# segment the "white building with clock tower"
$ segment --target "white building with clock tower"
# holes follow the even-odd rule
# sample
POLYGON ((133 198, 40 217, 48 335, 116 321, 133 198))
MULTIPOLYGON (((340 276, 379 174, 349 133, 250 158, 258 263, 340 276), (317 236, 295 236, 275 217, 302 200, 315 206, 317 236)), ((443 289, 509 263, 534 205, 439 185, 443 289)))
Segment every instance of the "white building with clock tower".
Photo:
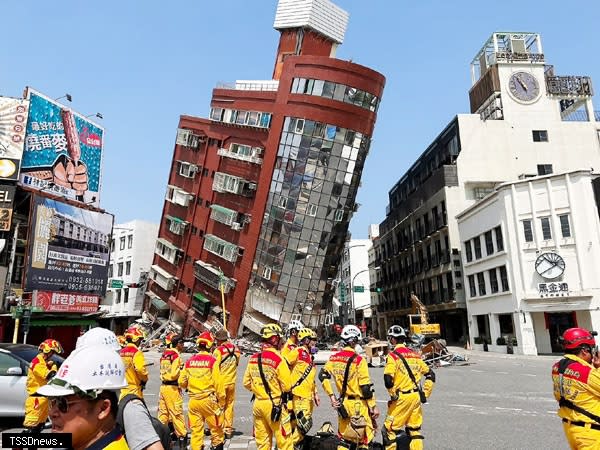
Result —
POLYGON ((491 351, 507 352, 506 343, 516 340, 515 352, 534 355, 563 352, 558 339, 567 328, 578 326, 592 330, 600 330, 600 280, 598 266, 600 251, 600 177, 589 170, 580 170, 525 179, 501 184, 491 194, 456 216, 463 245, 462 259, 469 318, 470 333, 475 345, 485 339, 491 351))
MULTIPOLYGON (((380 225, 380 237, 376 255, 377 265, 381 267, 377 282, 384 289, 378 303, 379 333, 393 323, 402 323, 411 308, 410 293, 414 291, 429 310, 431 322, 441 323, 443 337, 450 342, 459 342, 468 336, 472 344, 476 337, 486 337, 477 327, 475 316, 498 313, 491 309, 485 314, 488 303, 472 299, 468 281, 472 271, 463 265, 466 250, 465 241, 474 238, 476 229, 468 231, 465 238, 460 231, 456 217, 507 182, 518 182, 554 174, 562 174, 583 169, 600 172, 600 112, 594 111, 592 79, 579 75, 560 75, 547 61, 540 34, 529 32, 495 32, 485 43, 471 62, 472 87, 469 92, 471 114, 457 114, 390 190, 386 218, 380 225)), ((489 322, 486 339, 494 346, 501 330, 513 329, 517 336, 516 352, 526 353, 551 352, 552 348, 534 332, 529 333, 521 325, 531 326, 533 318, 513 308, 508 316, 502 316, 502 326, 489 322)), ((505 238, 506 226, 515 226, 498 215, 479 220, 489 228, 481 230, 495 246, 505 238)), ((508 263, 503 270, 498 266, 495 274, 501 287, 504 279, 512 295, 511 271, 517 266, 508 263)), ((577 316, 579 325, 592 324, 591 312, 587 319, 577 316)), ((562 254, 568 247, 555 248, 552 252, 566 260, 562 254)), ((532 252, 551 251, 551 246, 543 245, 532 252)), ((552 316, 562 323, 555 326, 562 330, 568 321, 552 316)), ((470 250, 485 255, 485 246, 470 250)), ((483 281, 489 285, 489 273, 485 272, 483 281)), ((546 324, 538 318, 536 323, 543 328, 546 324)), ((587 211, 583 208, 572 214, 580 214, 587 211)), ((485 245, 483 236, 479 245, 485 245)))

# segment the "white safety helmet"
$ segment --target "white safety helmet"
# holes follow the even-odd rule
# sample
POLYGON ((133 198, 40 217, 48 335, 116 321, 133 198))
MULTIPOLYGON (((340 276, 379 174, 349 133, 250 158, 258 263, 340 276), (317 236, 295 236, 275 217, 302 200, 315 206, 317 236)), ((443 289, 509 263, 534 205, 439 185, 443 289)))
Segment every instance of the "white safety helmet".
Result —
POLYGON ((121 347, 115 334, 111 331, 107 329, 99 327, 96 327, 89 330, 77 339, 76 349, 98 345, 104 345, 117 352, 121 350, 121 347))
POLYGON ((388 330, 387 335, 388 337, 392 337, 398 339, 407 337, 405 331, 401 326, 397 325, 392 325, 388 330))
POLYGON ((289 322, 287 329, 288 334, 290 334, 292 330, 294 330, 298 331, 304 328, 306 328, 305 327, 301 321, 299 320, 294 319, 289 322))
POLYGON ((358 340, 360 339, 362 335, 360 330, 357 326, 353 325, 346 325, 342 330, 340 337, 342 340, 348 342, 354 340, 358 340))
POLYGON ((127 386, 125 375, 125 368, 122 360, 118 353, 105 345, 97 345, 76 349, 62 364, 55 377, 50 380, 46 385, 39 388, 36 394, 48 397, 56 397, 76 394, 88 396, 94 398, 101 392, 105 390, 112 391, 118 391, 127 386))

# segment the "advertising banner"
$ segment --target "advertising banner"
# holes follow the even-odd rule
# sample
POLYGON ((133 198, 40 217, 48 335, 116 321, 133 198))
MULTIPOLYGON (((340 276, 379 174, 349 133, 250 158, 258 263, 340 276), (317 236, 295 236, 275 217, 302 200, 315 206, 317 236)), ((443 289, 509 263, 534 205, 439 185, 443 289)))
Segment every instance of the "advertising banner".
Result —
POLYGON ((59 312, 82 313, 89 313, 98 311, 99 295, 92 295, 72 293, 53 292, 43 291, 38 291, 34 301, 34 306, 41 309, 45 312, 59 312))
POLYGON ((109 214, 89 211, 47 198, 35 196, 33 203, 32 226, 29 236, 29 256, 25 287, 27 291, 37 290, 63 293, 80 293, 103 296, 106 290, 108 271, 110 239, 113 222, 113 216, 109 214))
POLYGON ((53 192, 71 199, 98 206, 101 175, 101 166, 103 143, 103 128, 77 113, 31 89, 28 88, 29 110, 21 172, 19 179, 22 185, 53 192))
POLYGON ((0 179, 14 180, 18 179, 20 165, 24 147, 29 101, 27 100, 4 97, 0 97, 0 179))
POLYGON ((13 208, 14 197, 16 189, 16 186, 12 185, 0 185, 0 231, 10 231, 13 208))

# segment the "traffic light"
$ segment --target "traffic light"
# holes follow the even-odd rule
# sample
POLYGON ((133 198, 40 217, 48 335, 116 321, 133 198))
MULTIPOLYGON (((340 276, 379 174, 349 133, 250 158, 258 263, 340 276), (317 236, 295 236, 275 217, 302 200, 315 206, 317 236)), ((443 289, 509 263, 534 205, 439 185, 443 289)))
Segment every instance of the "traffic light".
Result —
POLYGON ((375 287, 377 288, 370 288, 370 292, 382 293, 383 291, 384 290, 380 287, 375 287))

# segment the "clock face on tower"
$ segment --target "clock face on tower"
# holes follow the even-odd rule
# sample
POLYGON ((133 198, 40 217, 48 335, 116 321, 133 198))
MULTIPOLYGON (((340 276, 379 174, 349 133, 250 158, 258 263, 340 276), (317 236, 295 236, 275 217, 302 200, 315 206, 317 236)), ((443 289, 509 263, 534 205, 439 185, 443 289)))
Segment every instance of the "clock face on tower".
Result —
POLYGON ((515 99, 521 102, 532 102, 538 98, 540 91, 539 81, 530 73, 521 71, 512 74, 509 80, 508 86, 511 94, 515 99))
POLYGON ((564 273, 565 267, 565 263, 563 259, 559 254, 551 252, 541 254, 536 260, 535 265, 536 272, 546 279, 554 279, 560 276, 564 273))

